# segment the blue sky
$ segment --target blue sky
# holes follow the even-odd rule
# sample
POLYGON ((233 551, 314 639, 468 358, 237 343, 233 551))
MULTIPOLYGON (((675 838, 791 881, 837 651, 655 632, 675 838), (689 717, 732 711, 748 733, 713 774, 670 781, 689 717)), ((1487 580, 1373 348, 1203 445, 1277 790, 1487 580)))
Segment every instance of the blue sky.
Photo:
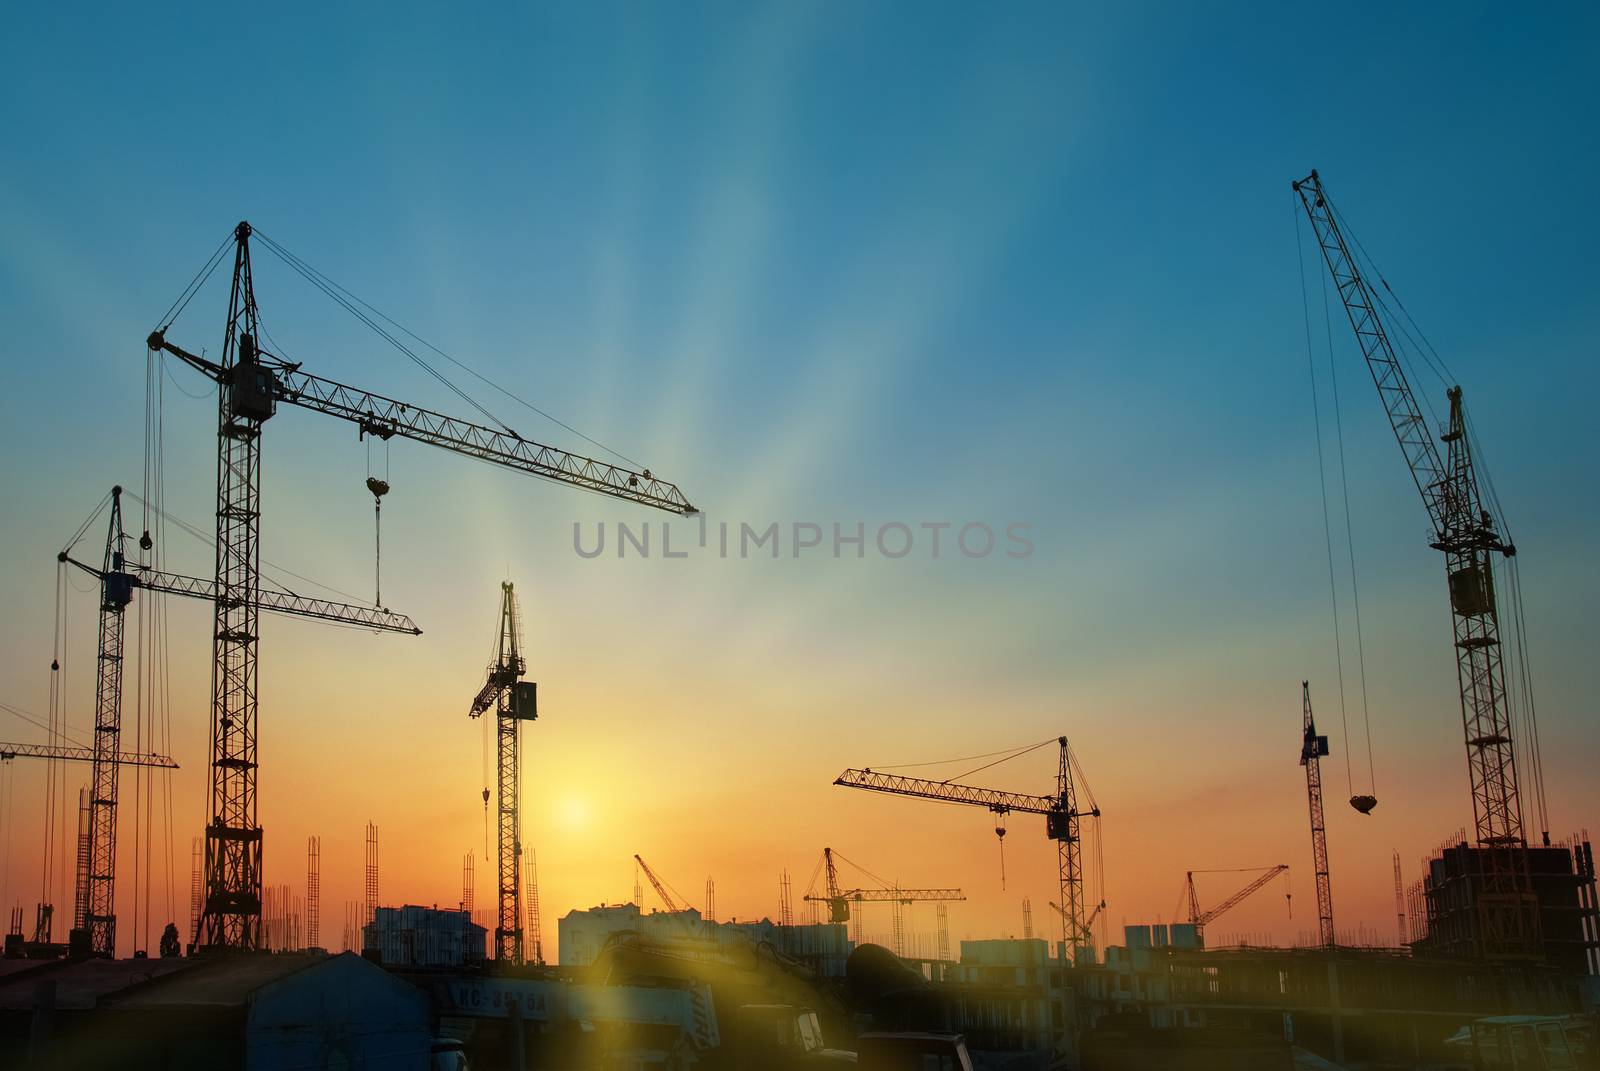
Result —
MULTIPOLYGON (((1108 878, 1130 922, 1168 909, 1183 869, 1304 856, 1295 738, 1300 678, 1336 693, 1290 182, 1318 166, 1346 217, 1464 384, 1523 555, 1557 831, 1594 815, 1591 634, 1594 441, 1597 224, 1584 181, 1600 161, 1592 75, 1600 21, 1590 6, 1362 5, 1337 17, 1273 5, 960 6, 639 4, 462 12, 431 7, 279 8, 249 20, 215 9, 37 11, 0 46, 7 132, 0 171, 0 321, 5 324, 6 545, 0 700, 43 711, 52 554, 111 482, 139 480, 144 333, 240 217, 489 377, 680 484, 714 519, 1029 522, 1039 549, 1028 561, 580 562, 570 551, 571 522, 641 518, 623 509, 396 444, 386 511, 385 597, 428 629, 414 655, 392 661, 385 641, 283 625, 265 740, 286 766, 263 786, 267 819, 292 784, 321 784, 352 853, 365 816, 414 829, 427 851, 454 861, 474 836, 478 741, 455 713, 475 687, 501 576, 517 578, 544 662, 540 687, 585 730, 542 726, 554 764, 577 771, 602 749, 666 756, 680 774, 630 773, 608 796, 683 791, 686 813, 750 806, 783 833, 727 849, 718 902, 735 904, 742 858, 800 870, 839 823, 923 820, 903 844, 862 846, 852 857, 905 853, 906 873, 951 831, 932 817, 827 788, 839 765, 966 754, 1070 731, 1122 838, 1108 841, 1108 878), (458 811, 426 815, 341 770, 366 749, 431 758, 458 811), (1146 897, 1145 860, 1197 838, 1216 843, 1146 897), (758 769, 780 753, 781 790, 759 805, 727 768, 758 769), (374 741, 371 709, 394 716, 393 733, 374 741)), ((1411 860, 1468 818, 1438 562, 1424 544, 1425 520, 1351 344, 1336 333, 1382 797, 1404 767, 1428 790, 1330 830, 1354 903, 1381 922, 1390 849, 1411 860)), ((347 429, 292 412, 269 426, 266 556, 348 591, 366 591, 371 568, 365 451, 347 429)), ((460 404, 257 249, 257 289, 268 330, 310 370, 447 410, 460 404)), ((541 833, 557 904, 624 896, 633 829, 683 874, 714 850, 617 803, 612 827, 541 833)), ((174 513, 202 523, 212 510, 212 403, 167 390, 167 487, 174 513)), ((171 652, 178 678, 179 832, 200 824, 206 649, 199 614, 171 652)), ((215 280, 171 332, 179 344, 217 349, 225 295, 215 280)), ((566 431, 477 391, 523 434, 578 447, 566 431)), ((967 910, 980 931, 1016 897, 992 891, 967 910)), ((173 542, 173 566, 204 574, 209 552, 173 542)), ((299 811, 281 812, 285 843, 318 829, 299 811)))

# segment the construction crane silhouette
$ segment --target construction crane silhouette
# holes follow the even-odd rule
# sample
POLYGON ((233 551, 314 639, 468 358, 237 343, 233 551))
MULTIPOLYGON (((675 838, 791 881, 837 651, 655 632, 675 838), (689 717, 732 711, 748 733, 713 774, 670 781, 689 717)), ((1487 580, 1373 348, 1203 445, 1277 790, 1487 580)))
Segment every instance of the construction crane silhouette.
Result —
MULTIPOLYGON (((255 949, 261 946, 262 830, 258 818, 258 615, 260 608, 261 433, 282 403, 354 423, 360 435, 413 440, 549 481, 687 516, 695 510, 677 487, 653 476, 527 440, 503 422, 498 428, 482 426, 304 372, 300 364, 265 350, 251 267, 251 224, 241 221, 233 231, 234 268, 221 359, 215 362, 172 343, 166 336, 176 314, 147 336, 148 349, 169 354, 218 384, 218 453, 214 657, 209 821, 206 828, 205 887, 200 947, 255 949)), ((420 358, 343 296, 347 293, 263 234, 260 238, 268 249, 394 345, 421 362, 420 358)), ((178 313, 223 257, 221 248, 174 306, 178 313)))
POLYGON ((906 905, 917 902, 941 902, 964 901, 966 897, 959 888, 902 888, 892 884, 875 887, 841 888, 838 878, 833 849, 828 847, 824 849, 827 888, 825 896, 816 896, 808 893, 803 897, 803 901, 827 903, 829 907, 830 922, 836 924, 848 922, 852 918, 851 904, 878 903, 897 903, 906 905))
POLYGON ((1299 762, 1305 767, 1319 922, 1319 941, 1324 947, 1331 948, 1335 945, 1330 878, 1320 771, 1320 758, 1329 754, 1328 737, 1316 734, 1308 682, 1303 681, 1303 739, 1299 762))
MULTIPOLYGON (((1191 925, 1195 927, 1197 941, 1204 947, 1204 927, 1290 869, 1286 863, 1267 868, 1249 883, 1212 908, 1201 912, 1193 878, 1196 873, 1237 873, 1241 870, 1212 870, 1190 871, 1186 873, 1186 891, 1191 925)), ((1286 901, 1290 900, 1292 894, 1286 893, 1286 901)))
MULTIPOLYGON (((1079 812, 1073 774, 1076 763, 1064 735, 1057 739, 1060 750, 1055 794, 1039 796, 876 772, 870 769, 847 769, 833 782, 837 785, 897 795, 983 807, 1002 819, 1011 812, 1045 815, 1047 838, 1057 844, 1060 899, 1062 906, 1062 941, 1070 956, 1073 940, 1083 929, 1084 898, 1081 856, 1080 820, 1084 816, 1099 818, 1101 813, 1091 796, 1089 810, 1079 812)), ((1003 836, 1003 826, 997 828, 997 835, 1003 836)))
POLYGON ((1476 894, 1484 955, 1494 959, 1525 958, 1538 954, 1539 911, 1530 876, 1513 743, 1511 702, 1506 688, 1493 569, 1496 554, 1510 560, 1517 548, 1500 534, 1479 490, 1460 385, 1448 387, 1449 421, 1439 438, 1447 448, 1441 457, 1378 309, 1381 303, 1352 253, 1316 170, 1292 185, 1311 225, 1395 435, 1434 529, 1430 545, 1445 555, 1462 715, 1483 884, 1476 894))
MULTIPOLYGON (((154 569, 141 559, 153 546, 147 534, 138 541, 139 555, 130 555, 122 510, 123 487, 115 485, 110 492, 106 545, 99 568, 71 556, 70 547, 58 552, 58 562, 71 565, 97 580, 100 589, 96 695, 89 817, 86 918, 78 921, 88 929, 91 954, 114 957, 116 937, 115 890, 119 767, 130 763, 114 758, 120 742, 125 613, 137 589, 216 602, 218 589, 215 582, 154 569)), ((384 610, 304 597, 291 593, 267 590, 259 592, 259 607, 278 613, 407 634, 421 634, 410 618, 384 610)))
POLYGON ((676 913, 689 909, 689 905, 679 903, 671 894, 663 881, 637 853, 633 858, 642 870, 662 901, 668 912, 676 913))
POLYGON ((521 680, 527 671, 520 640, 520 615, 512 582, 502 583, 498 647, 495 659, 488 667, 485 681, 469 708, 469 717, 477 718, 496 707, 497 861, 497 923, 495 933, 495 959, 504 963, 523 964, 523 915, 521 909, 520 724, 537 719, 537 683, 521 680))
MULTIPOLYGON (((0 742, 0 762, 8 762, 17 758, 34 758, 92 763, 96 773, 107 767, 133 766, 178 769, 178 764, 168 756, 152 753, 105 752, 98 747, 76 747, 0 742)), ((73 928, 87 928, 95 871, 92 864, 93 855, 86 859, 81 853, 93 846, 92 834, 88 846, 80 844, 80 879, 87 877, 88 888, 81 890, 75 899, 73 928)), ((37 909, 33 941, 49 942, 53 916, 53 904, 39 903, 37 909)), ((91 950, 94 955, 111 956, 111 952, 94 946, 91 950)), ((91 806, 90 821, 94 813, 91 806)))
POLYGON ((836 924, 848 923, 853 915, 851 904, 856 905, 856 912, 865 903, 890 903, 895 909, 895 955, 904 955, 904 935, 900 911, 902 907, 921 902, 947 903, 967 899, 959 888, 904 888, 895 883, 888 883, 856 864, 851 864, 880 883, 875 887, 842 888, 839 881, 834 849, 825 846, 823 853, 826 885, 826 896, 818 896, 807 893, 802 900, 809 902, 823 902, 829 905, 830 922, 836 924))
MULTIPOLYGON (((97 761, 95 748, 0 742, 0 761, 7 761, 18 758, 34 758, 90 762, 97 761)), ((179 765, 171 757, 154 753, 117 752, 101 759, 122 766, 136 766, 179 770, 179 765)))
MULTIPOLYGON (((1094 907, 1088 916, 1083 920, 1081 929, 1078 936, 1075 940, 1076 945, 1092 946, 1093 942, 1092 932, 1094 924, 1106 906, 1106 901, 1101 900, 1094 907)), ((1052 900, 1046 903, 1056 912, 1065 918, 1065 909, 1052 900)))

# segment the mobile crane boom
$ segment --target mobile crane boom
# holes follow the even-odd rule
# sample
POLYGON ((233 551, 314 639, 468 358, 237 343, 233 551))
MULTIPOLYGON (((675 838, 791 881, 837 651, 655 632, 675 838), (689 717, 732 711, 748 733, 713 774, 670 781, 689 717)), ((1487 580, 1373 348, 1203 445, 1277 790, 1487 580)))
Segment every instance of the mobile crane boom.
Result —
POLYGON ((685 909, 670 894, 664 884, 639 854, 635 854, 634 858, 654 888, 666 908, 670 912, 678 912, 685 909))

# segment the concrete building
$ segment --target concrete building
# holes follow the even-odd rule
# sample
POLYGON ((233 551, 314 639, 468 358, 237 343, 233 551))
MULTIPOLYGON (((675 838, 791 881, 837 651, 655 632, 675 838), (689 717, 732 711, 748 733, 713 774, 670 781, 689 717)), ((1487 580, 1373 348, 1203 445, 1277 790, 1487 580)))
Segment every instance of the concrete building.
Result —
POLYGON ((951 1028, 964 1032, 973 1050, 998 1053, 1048 1053, 1062 1028, 1061 960, 1051 956, 1049 941, 1033 939, 961 940, 959 963, 945 969, 940 987, 951 1028))
POLYGON ((1021 939, 961 940, 959 948, 960 960, 946 976, 955 982, 1015 986, 1043 986, 1048 983, 1048 971, 1059 966, 1050 956, 1049 943, 1042 938, 1021 939))
POLYGON ((386 966, 413 968, 458 968, 480 965, 486 961, 487 929, 472 922, 467 912, 457 909, 444 910, 414 905, 399 907, 380 907, 375 910, 373 920, 363 928, 363 954, 386 966))
MULTIPOLYGON (((1587 838, 1574 838, 1570 843, 1516 849, 1525 860, 1538 910, 1540 952, 1545 962, 1572 976, 1600 974, 1600 908, 1596 895, 1596 876, 1592 848, 1587 838)), ((1413 887, 1410 910, 1417 931, 1412 945, 1419 954, 1458 957, 1481 957, 1485 951, 1478 900, 1487 864, 1481 848, 1467 844, 1464 832, 1456 843, 1444 845, 1427 862, 1424 878, 1413 887)))

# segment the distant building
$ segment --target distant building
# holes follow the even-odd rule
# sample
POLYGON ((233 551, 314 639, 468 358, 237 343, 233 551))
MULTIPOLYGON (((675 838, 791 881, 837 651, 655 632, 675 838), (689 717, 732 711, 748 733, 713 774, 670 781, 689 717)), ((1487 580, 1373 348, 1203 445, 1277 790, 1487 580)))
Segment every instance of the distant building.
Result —
POLYGON ((406 905, 402 907, 377 907, 372 921, 363 928, 363 954, 389 967, 458 968, 482 964, 486 960, 487 929, 475 924, 464 910, 406 905))
POLYGON ((585 910, 573 910, 558 921, 560 965, 580 967, 593 963, 612 936, 622 932, 637 932, 655 941, 694 940, 723 944, 741 942, 768 946, 793 958, 816 965, 822 975, 842 978, 846 960, 852 948, 845 925, 825 924, 784 927, 765 919, 750 921, 708 922, 693 908, 675 912, 652 911, 646 915, 633 903, 619 905, 602 905, 585 910))
POLYGON ((1012 986, 1045 986, 1047 972, 1055 965, 1050 957, 1048 941, 1036 938, 1017 939, 961 940, 960 945, 960 961, 948 975, 953 981, 1012 986))
POLYGON ((1124 942, 1126 950, 1135 950, 1159 948, 1192 949, 1202 947, 1202 939, 1197 927, 1192 922, 1164 924, 1130 925, 1124 926, 1124 942))

